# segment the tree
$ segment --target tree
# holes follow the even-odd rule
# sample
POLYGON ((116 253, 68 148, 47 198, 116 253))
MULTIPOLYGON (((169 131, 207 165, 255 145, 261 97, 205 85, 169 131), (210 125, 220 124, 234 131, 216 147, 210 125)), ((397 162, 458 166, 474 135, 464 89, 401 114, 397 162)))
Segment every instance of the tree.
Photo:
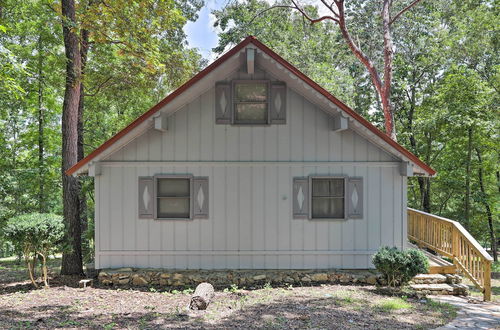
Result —
MULTIPOLYGON (((84 142, 85 96, 95 96, 117 78, 109 76, 99 83, 92 94, 86 93, 86 73, 92 53, 98 45, 107 50, 119 51, 120 56, 131 59, 140 72, 159 74, 172 81, 178 81, 184 71, 189 71, 198 64, 191 51, 183 52, 184 48, 183 41, 185 37, 182 28, 188 19, 194 19, 203 2, 195 0, 175 2, 171 0, 167 1, 150 0, 134 1, 130 0, 120 1, 116 0, 107 2, 89 0, 80 2, 77 13, 73 22, 75 33, 79 30, 79 44, 75 51, 79 52, 78 83, 77 132, 76 159, 81 160, 84 156, 84 142)), ((79 215, 79 230, 70 231, 75 235, 81 235, 82 228, 86 228, 87 218, 86 213, 87 205, 85 195, 79 192, 75 207, 79 215)), ((73 245, 78 244, 78 240, 75 236, 73 245)), ((64 19, 64 5, 62 9, 64 19)), ((81 188, 78 182, 77 189, 81 188)))
POLYGON ((77 25, 76 16, 75 0, 61 0, 63 34, 66 58, 66 84, 63 104, 62 117, 62 172, 63 194, 63 212, 66 225, 66 237, 69 247, 63 254, 61 273, 66 275, 75 274, 79 275, 83 274, 81 242, 81 228, 79 212, 79 187, 77 178, 65 174, 67 170, 77 163, 78 159, 78 113, 80 98, 81 86, 81 65, 82 67, 79 39, 75 29, 77 25))
POLYGON ((396 130, 394 118, 394 110, 391 101, 391 90, 393 70, 393 60, 394 54, 392 34, 392 26, 398 19, 403 14, 417 4, 420 0, 413 1, 394 15, 391 14, 392 4, 392 0, 382 0, 381 16, 381 20, 383 40, 383 77, 371 58, 361 49, 360 45, 356 43, 347 27, 347 22, 346 7, 343 0, 335 0, 330 4, 326 1, 321 1, 331 14, 317 17, 310 16, 307 9, 300 5, 298 1, 294 0, 290 0, 291 5, 275 5, 269 8, 291 8, 297 10, 312 24, 319 23, 328 20, 335 22, 340 29, 342 35, 349 48, 359 61, 365 66, 369 73, 374 87, 380 99, 385 120, 385 132, 394 140, 396 140, 396 130))
POLYGON ((64 226, 62 217, 57 215, 52 214, 30 213, 11 218, 7 223, 4 229, 4 235, 17 249, 21 251, 27 266, 30 279, 34 287, 38 289, 38 285, 35 280, 35 265, 40 255, 42 262, 42 276, 45 286, 48 287, 48 278, 47 259, 49 254, 57 252, 60 248, 64 234, 64 226))

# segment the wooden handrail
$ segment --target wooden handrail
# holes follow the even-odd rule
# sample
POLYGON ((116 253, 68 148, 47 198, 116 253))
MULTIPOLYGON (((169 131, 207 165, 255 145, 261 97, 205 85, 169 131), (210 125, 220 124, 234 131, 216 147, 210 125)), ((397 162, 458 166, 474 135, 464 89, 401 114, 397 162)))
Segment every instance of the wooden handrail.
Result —
POLYGON ((419 246, 428 248, 443 256, 451 258, 456 266, 466 276, 483 292, 484 300, 487 301, 491 300, 491 264, 493 259, 470 234, 461 224, 455 221, 414 209, 408 208, 408 238, 418 244, 419 246))

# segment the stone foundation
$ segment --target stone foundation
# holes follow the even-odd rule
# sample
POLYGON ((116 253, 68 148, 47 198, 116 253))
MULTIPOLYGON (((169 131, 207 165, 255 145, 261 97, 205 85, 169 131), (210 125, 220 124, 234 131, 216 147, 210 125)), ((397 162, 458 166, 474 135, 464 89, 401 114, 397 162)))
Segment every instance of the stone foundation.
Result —
POLYGON ((104 285, 123 286, 164 286, 181 288, 186 287, 194 287, 202 282, 209 282, 217 288, 224 288, 233 285, 240 287, 258 287, 268 283, 274 286, 300 285, 300 286, 325 283, 336 284, 365 284, 370 285, 383 284, 382 276, 375 271, 365 270, 178 270, 144 269, 120 268, 122 269, 105 269, 100 271, 98 277, 99 283, 104 285))

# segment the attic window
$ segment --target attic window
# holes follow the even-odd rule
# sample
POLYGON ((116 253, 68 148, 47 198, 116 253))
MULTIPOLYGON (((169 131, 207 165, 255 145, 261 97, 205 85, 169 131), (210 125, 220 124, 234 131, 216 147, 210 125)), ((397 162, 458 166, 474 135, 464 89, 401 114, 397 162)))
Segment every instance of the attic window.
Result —
POLYGON ((268 124, 268 105, 269 85, 269 81, 233 81, 234 121, 235 124, 268 124))

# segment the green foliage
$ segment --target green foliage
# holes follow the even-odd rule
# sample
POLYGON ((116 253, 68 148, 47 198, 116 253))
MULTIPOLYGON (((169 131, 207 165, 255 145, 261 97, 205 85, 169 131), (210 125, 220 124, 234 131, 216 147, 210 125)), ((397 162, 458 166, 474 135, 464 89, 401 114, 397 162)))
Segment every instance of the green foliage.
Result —
POLYGON ((373 257, 372 261, 378 271, 382 273, 389 286, 401 286, 407 283, 416 275, 420 273, 427 273, 429 267, 429 263, 422 251, 415 249, 400 250, 395 247, 381 247, 373 257))
POLYGON ((46 251, 49 253, 55 252, 58 248, 64 234, 64 224, 61 216, 50 214, 31 213, 17 216, 9 220, 4 228, 4 236, 15 245, 20 247, 24 251, 26 246, 29 246, 30 252, 37 252, 46 251))
POLYGON ((5 225, 3 234, 23 255, 27 265, 31 281, 36 288, 37 286, 34 277, 34 269, 39 255, 42 259, 42 266, 45 274, 43 274, 45 285, 48 285, 46 261, 48 255, 60 250, 64 235, 64 225, 62 217, 54 214, 31 213, 29 214, 20 215, 10 219, 5 225))

